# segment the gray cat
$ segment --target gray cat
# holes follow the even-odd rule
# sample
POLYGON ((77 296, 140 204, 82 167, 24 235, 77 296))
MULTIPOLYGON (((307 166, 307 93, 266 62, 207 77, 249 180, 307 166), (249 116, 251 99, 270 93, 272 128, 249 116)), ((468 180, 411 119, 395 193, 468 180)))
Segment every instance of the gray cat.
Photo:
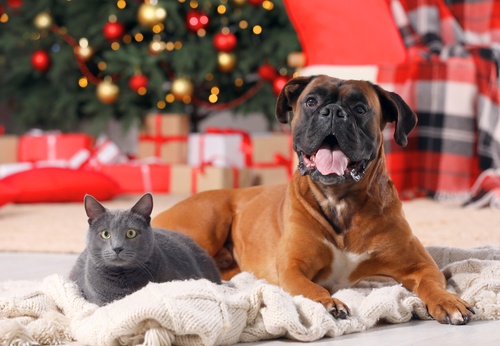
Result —
POLYGON ((212 258, 190 238, 185 235, 175 232, 157 228, 153 229, 150 224, 153 201, 152 195, 148 193, 142 196, 132 208, 127 210, 108 210, 93 197, 89 195, 85 195, 84 204, 89 224, 86 247, 77 260, 69 276, 79 287, 87 300, 101 306, 121 298, 138 290, 143 287, 149 282, 167 282, 167 281, 205 278, 216 283, 221 283, 220 274, 212 258))

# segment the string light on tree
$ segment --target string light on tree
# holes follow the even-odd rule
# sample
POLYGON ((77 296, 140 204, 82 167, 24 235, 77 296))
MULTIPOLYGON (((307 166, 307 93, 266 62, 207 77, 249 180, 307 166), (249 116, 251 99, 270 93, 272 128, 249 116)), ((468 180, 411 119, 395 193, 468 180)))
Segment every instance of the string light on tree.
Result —
POLYGON ((155 35, 149 45, 149 52, 151 55, 155 55, 159 53, 164 50, 165 50, 166 46, 165 42, 162 41, 160 35, 155 35))
POLYGON ((42 12, 35 16, 34 20, 34 24, 37 28, 41 30, 48 29, 52 26, 53 21, 51 15, 47 12, 42 12))
POLYGON ((94 53, 94 52, 93 48, 89 45, 88 40, 85 38, 81 38, 79 41, 79 45, 74 47, 74 51, 75 55, 83 61, 85 62, 89 60, 90 60, 94 53))
POLYGON ((119 94, 119 87, 113 83, 111 78, 108 76, 101 82, 97 86, 96 90, 96 94, 98 98, 102 103, 106 104, 110 104, 114 103, 117 99, 119 94))

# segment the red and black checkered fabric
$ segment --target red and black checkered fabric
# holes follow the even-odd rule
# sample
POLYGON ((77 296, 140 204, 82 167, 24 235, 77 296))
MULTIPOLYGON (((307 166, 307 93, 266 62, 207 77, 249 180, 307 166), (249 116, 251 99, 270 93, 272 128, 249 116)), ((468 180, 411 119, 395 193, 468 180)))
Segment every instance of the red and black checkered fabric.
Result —
POLYGON ((482 170, 493 167, 500 167, 500 98, 498 68, 500 61, 500 1, 480 0, 459 1, 455 0, 390 0, 393 16, 408 51, 408 62, 398 66, 380 66, 378 84, 400 94, 418 114, 418 127, 410 134, 408 146, 401 149, 392 139, 392 128, 386 129, 386 149, 389 172, 402 197, 409 198, 422 195, 463 200, 470 194, 470 189, 482 170))

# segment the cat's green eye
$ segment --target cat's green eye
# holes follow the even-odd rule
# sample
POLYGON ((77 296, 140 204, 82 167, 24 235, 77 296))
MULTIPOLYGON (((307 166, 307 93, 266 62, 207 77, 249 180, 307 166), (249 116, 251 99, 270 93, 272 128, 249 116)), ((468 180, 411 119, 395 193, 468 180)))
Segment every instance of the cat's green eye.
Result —
POLYGON ((126 233, 126 237, 130 239, 132 239, 136 237, 137 236, 137 232, 135 230, 131 229, 129 229, 126 233))
POLYGON ((101 237, 104 239, 108 239, 112 236, 111 235, 110 231, 106 230, 103 230, 101 233, 101 237))

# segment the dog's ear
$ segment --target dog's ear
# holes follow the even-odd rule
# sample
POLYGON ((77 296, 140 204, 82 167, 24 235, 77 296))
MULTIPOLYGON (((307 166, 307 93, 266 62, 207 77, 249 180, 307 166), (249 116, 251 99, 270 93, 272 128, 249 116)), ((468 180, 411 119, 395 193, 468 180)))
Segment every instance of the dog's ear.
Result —
POLYGON ((296 77, 290 80, 285 84, 277 98, 276 107, 276 116, 279 121, 284 124, 288 123, 289 119, 288 112, 292 110, 292 106, 296 101, 301 92, 314 77, 312 75, 307 77, 296 77))
POLYGON ((383 120, 386 122, 396 122, 396 127, 394 137, 396 143, 403 147, 407 145, 407 136, 415 126, 417 123, 417 116, 403 99, 396 93, 387 91, 377 85, 373 85, 376 92, 377 92, 382 110, 383 116, 383 120))

